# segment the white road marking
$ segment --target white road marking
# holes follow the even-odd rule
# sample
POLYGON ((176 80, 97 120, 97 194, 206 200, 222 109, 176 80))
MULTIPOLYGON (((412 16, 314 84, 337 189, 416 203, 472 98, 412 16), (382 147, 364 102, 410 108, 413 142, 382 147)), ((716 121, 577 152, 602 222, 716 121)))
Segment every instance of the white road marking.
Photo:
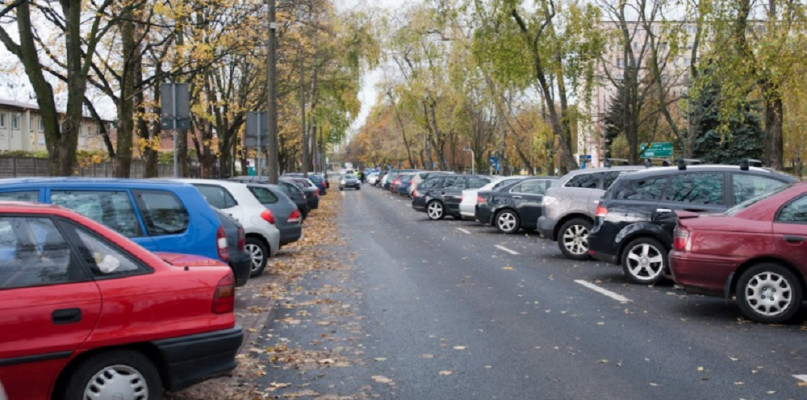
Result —
POLYGON ((511 254, 514 255, 519 255, 519 253, 513 250, 512 250, 500 245, 494 245, 494 247, 511 254))
POLYGON ((807 375, 793 375, 795 378, 804 382, 807 382, 807 375))
POLYGON ((575 280, 574 282, 579 284, 594 291, 604 295, 617 301, 624 304, 633 301, 623 296, 618 294, 591 283, 584 280, 575 280))
POLYGON ((467 234, 471 234, 471 232, 463 228, 455 228, 458 230, 462 232, 467 234))

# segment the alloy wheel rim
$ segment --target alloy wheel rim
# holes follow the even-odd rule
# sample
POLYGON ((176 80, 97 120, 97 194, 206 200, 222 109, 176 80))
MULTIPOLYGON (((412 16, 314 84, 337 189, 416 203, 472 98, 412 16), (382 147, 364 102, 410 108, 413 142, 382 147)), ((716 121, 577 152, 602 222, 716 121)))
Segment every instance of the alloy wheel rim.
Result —
POLYGON ((431 203, 429 206, 428 212, 430 217, 434 218, 438 218, 441 216, 442 212, 442 206, 438 203, 434 202, 436 203, 431 203))
POLYGON ((252 244, 247 244, 245 247, 246 252, 249 254, 251 262, 251 270, 255 271, 260 268, 263 261, 263 254, 259 246, 252 244))
POLYGON ((793 300, 792 295, 793 289, 788 281, 781 275, 770 272, 763 272, 755 275, 750 279, 745 288, 745 294, 748 305, 752 307, 756 313, 766 316, 776 316, 784 312, 789 307, 793 300))
POLYGON ((138 400, 149 399, 148 385, 145 379, 139 371, 129 366, 117 364, 105 367, 94 375, 89 381, 84 391, 83 399, 107 399, 138 400))
POLYGON ((588 229, 581 225, 574 225, 569 227, 564 233, 563 240, 565 248, 571 253, 577 255, 585 254, 588 250, 588 229))
POLYGON ((644 243, 630 249, 626 260, 628 269, 633 277, 642 280, 651 280, 657 278, 663 271, 664 262, 661 253, 658 249, 651 245, 644 243))
POLYGON ((505 212, 500 214, 498 220, 499 228, 504 231, 510 231, 514 230, 516 223, 515 216, 509 212, 505 212))

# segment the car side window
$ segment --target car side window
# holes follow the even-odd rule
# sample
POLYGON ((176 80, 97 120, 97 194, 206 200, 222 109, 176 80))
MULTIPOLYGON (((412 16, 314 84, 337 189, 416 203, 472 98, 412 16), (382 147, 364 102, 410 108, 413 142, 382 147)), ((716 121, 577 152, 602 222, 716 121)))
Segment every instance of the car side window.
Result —
POLYGON ((465 177, 449 177, 451 178, 446 178, 445 183, 444 189, 449 190, 465 190, 465 177))
POLYGON ((438 186, 442 183, 443 179, 444 178, 431 178, 424 181, 419 185, 419 189, 428 189, 433 188, 438 186))
POLYGON ((27 190, 23 191, 12 191, 4 192, 0 193, 0 200, 20 201, 33 202, 38 202, 39 198, 39 190, 27 190))
POLYGON ((52 219, 43 217, 0 217, 0 290, 9 288, 41 286, 64 283, 85 281, 89 278, 84 274, 65 237, 59 230, 52 219))
POLYGON ((807 223, 807 196, 802 196, 789 202, 782 207, 777 214, 776 219, 777 222, 794 223, 798 223, 803 224, 807 223))
POLYGON ((52 204, 59 205, 75 211, 118 232, 127 237, 138 237, 143 236, 141 226, 137 218, 134 207, 127 191, 67 190, 50 190, 50 200, 52 204))
POLYGON ((479 188, 489 183, 489 181, 483 178, 477 177, 469 177, 468 180, 468 188, 470 189, 474 189, 479 188))
POLYGON ((208 203, 212 206, 219 209, 227 209, 236 206, 238 203, 226 189, 217 185, 195 184, 194 185, 203 196, 208 203))
POLYGON ((188 228, 189 222, 189 214, 182 202, 171 192, 159 190, 145 190, 136 192, 136 197, 139 203, 142 215, 148 231, 151 236, 156 236, 182 233, 188 228))
POLYGON ((621 182, 616 188, 615 199, 630 200, 659 200, 663 193, 667 183, 667 177, 650 177, 646 178, 626 180, 621 182))
POLYGON ((611 186, 622 173, 626 172, 628 171, 612 171, 605 173, 603 181, 603 188, 604 190, 608 190, 611 186))
POLYGON ((514 193, 537 194, 540 195, 544 194, 546 190, 549 186, 549 182, 544 180, 529 180, 516 185, 510 192, 514 193))
POLYGON ((144 274, 148 273, 152 270, 147 267, 113 244, 85 228, 71 223, 68 223, 68 229, 72 230, 71 236, 77 239, 76 246, 84 262, 88 265, 93 276, 97 279, 105 279, 144 274))
POLYGON ((586 188, 598 188, 599 183, 605 173, 583 173, 572 178, 566 183, 565 187, 586 188))
POLYGON ((665 200, 677 202, 700 204, 724 204, 723 197, 723 180, 724 174, 721 172, 696 172, 677 174, 671 178, 670 187, 665 196, 665 200))
POLYGON ((779 180, 757 175, 733 173, 732 176, 732 183, 734 195, 734 203, 738 204, 744 201, 762 194, 770 192, 774 189, 787 184, 787 183, 779 180))
POLYGON ((247 186, 250 191, 261 204, 272 204, 277 203, 279 199, 276 196, 272 191, 264 187, 254 186, 247 186))

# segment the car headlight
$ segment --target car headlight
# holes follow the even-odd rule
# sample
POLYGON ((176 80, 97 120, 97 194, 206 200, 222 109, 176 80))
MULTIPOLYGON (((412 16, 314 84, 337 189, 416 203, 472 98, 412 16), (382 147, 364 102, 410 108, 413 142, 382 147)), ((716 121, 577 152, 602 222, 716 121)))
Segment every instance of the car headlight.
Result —
POLYGON ((341 180, 341 184, 343 185, 347 182, 345 180, 341 180))

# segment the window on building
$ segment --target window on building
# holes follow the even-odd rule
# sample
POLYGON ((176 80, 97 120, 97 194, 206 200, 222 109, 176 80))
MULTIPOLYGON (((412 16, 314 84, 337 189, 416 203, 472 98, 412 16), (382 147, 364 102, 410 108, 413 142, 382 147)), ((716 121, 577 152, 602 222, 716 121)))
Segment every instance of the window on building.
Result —
POLYGON ((11 119, 11 125, 12 129, 17 130, 19 129, 19 123, 20 115, 16 113, 13 113, 11 119))
POLYGON ((0 113, 0 128, 4 128, 6 127, 5 118, 5 113, 0 113))
POLYGON ((38 119, 38 130, 41 132, 45 131, 44 130, 44 125, 42 117, 40 116, 38 119))

